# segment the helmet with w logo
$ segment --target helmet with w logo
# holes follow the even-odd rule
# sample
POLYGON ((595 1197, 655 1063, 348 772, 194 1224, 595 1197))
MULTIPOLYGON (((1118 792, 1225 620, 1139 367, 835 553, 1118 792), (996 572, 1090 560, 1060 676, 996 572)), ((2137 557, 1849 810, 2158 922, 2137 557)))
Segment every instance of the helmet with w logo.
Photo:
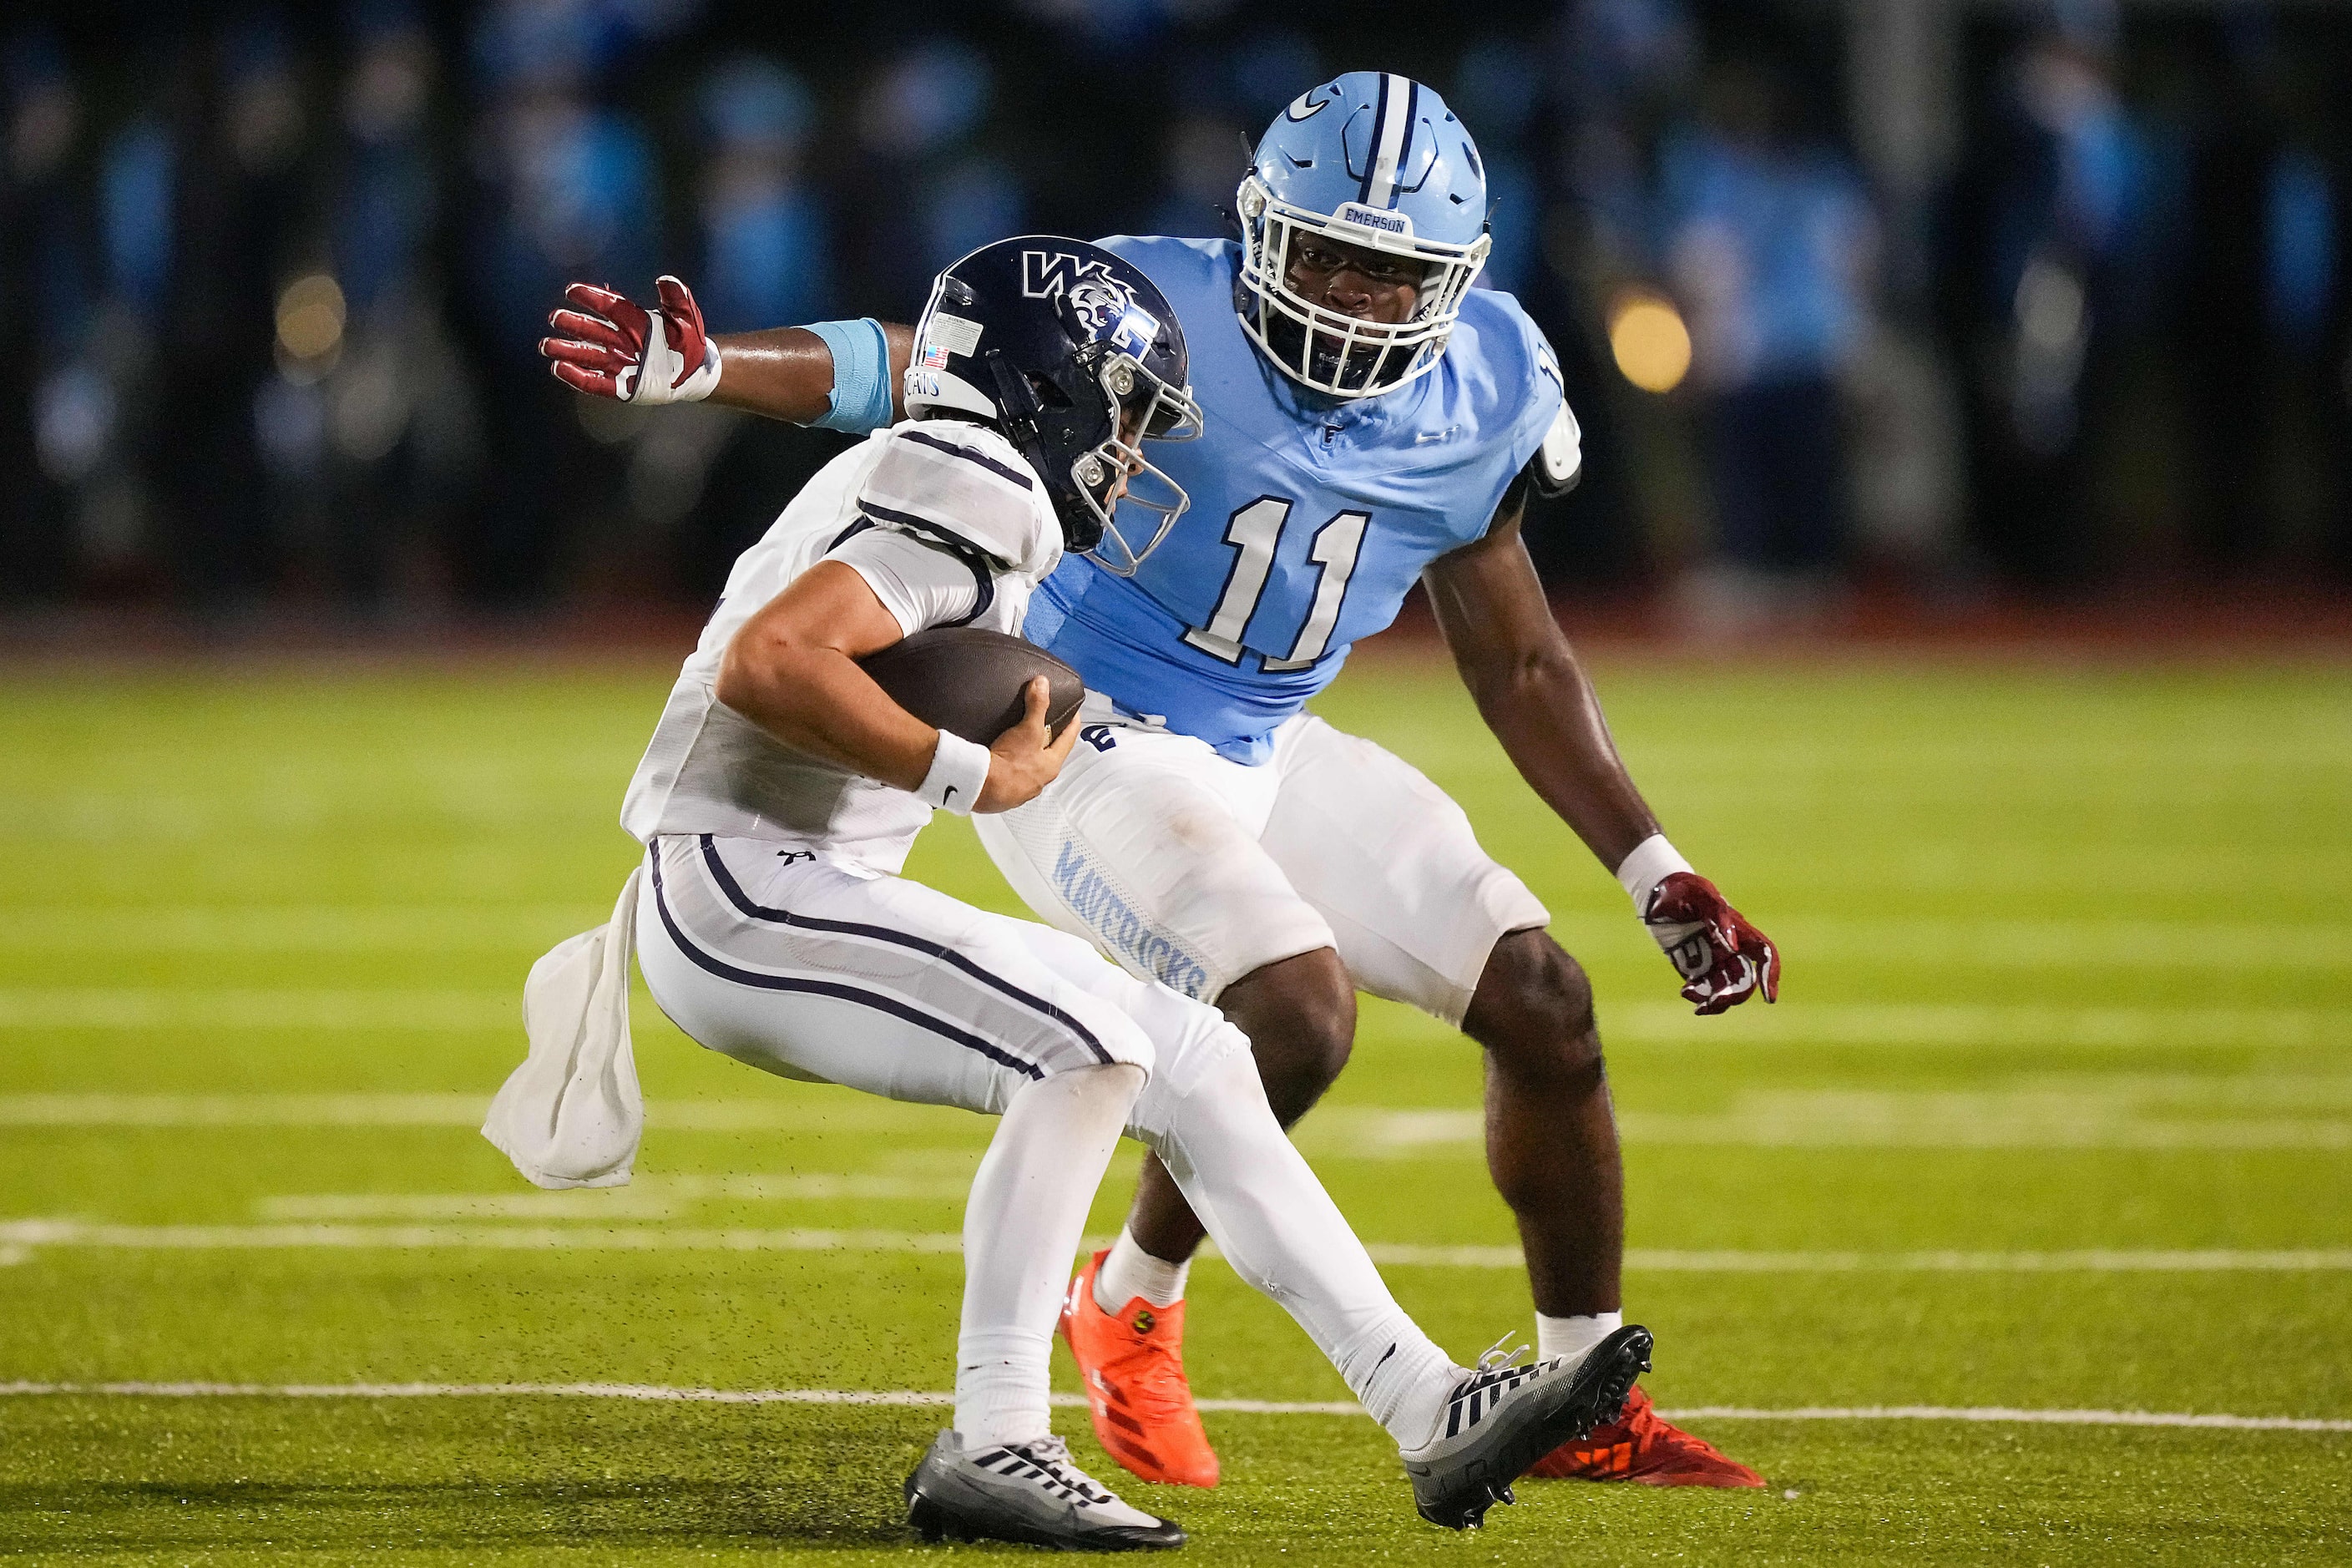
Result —
POLYGON ((1201 434, 1201 412, 1190 395, 1188 351, 1172 307, 1141 271, 1096 245, 1059 237, 1030 236, 1001 240, 968 254, 941 271, 916 328, 914 353, 905 379, 904 402, 910 416, 970 417, 1001 430, 1039 474, 1061 520, 1066 543, 1122 575, 1133 573, 1190 502, 1183 489, 1143 457, 1142 441, 1189 439, 1201 434), (1137 548, 1117 520, 1121 502, 1156 519, 1150 537, 1137 548))
POLYGON ((1243 230, 1243 265, 1235 300, 1244 329, 1285 374, 1321 393, 1348 399, 1391 391, 1433 368, 1445 347, 1464 299, 1489 252, 1484 168, 1469 133, 1433 89, 1394 73, 1352 72, 1307 90, 1276 119, 1259 144, 1235 198, 1243 230), (1335 311, 1299 294, 1286 280, 1297 247, 1310 236, 1406 258, 1421 267, 1414 310, 1406 320, 1390 325, 1335 311))

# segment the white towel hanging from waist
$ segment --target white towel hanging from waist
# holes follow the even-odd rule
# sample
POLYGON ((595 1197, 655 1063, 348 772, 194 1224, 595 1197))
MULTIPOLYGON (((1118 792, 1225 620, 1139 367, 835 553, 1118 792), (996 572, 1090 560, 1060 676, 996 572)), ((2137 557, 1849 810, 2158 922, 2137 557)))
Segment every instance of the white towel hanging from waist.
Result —
POLYGON ((492 1100, 481 1133, 509 1157, 525 1178, 544 1188, 613 1186, 628 1184, 643 1130, 644 1111, 629 1030, 628 996, 642 863, 627 879, 608 924, 562 941, 533 963, 523 992, 529 1052, 492 1100))

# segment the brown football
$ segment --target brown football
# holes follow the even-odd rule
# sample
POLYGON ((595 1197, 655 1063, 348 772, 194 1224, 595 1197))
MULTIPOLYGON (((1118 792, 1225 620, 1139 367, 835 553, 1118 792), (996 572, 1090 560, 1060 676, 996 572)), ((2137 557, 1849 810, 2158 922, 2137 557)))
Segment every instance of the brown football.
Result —
POLYGON ((1047 723, 1055 736, 1076 713, 1085 694, 1082 679, 1070 667, 1024 639, 992 630, 967 626, 924 629, 860 661, 866 673, 904 709, 931 725, 983 745, 990 744, 1022 718, 1025 683, 1039 674, 1049 679, 1047 723))

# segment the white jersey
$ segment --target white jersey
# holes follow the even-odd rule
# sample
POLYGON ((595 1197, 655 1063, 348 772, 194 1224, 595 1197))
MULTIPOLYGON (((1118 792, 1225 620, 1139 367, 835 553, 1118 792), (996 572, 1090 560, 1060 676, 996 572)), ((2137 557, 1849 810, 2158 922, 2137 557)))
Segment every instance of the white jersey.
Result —
POLYGON ((735 562, 718 607, 684 667, 624 802, 622 826, 644 844, 668 833, 765 839, 835 853, 895 875, 931 811, 918 796, 792 747, 718 701, 712 691, 724 651, 740 626, 818 560, 836 559, 858 571, 908 635, 930 626, 966 625, 1018 634, 1034 586, 1062 558, 1061 528, 1041 481, 1010 442, 992 430, 957 420, 913 420, 879 432, 826 465, 795 497, 763 537, 735 562))

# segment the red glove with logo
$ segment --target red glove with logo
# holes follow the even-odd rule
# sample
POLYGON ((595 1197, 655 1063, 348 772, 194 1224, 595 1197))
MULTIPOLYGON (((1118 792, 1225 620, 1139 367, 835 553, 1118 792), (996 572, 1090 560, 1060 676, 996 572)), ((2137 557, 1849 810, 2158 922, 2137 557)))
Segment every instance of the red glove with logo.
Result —
POLYGON ((1718 1015, 1759 991, 1767 1004, 1776 1002, 1780 962, 1773 943, 1733 908, 1711 881, 1687 869, 1665 874, 1649 892, 1641 910, 1642 919, 1685 981, 1681 993, 1700 1016, 1718 1015))
POLYGON ((564 296, 575 309, 558 309, 549 318, 555 335, 541 340, 540 347, 556 377, 581 391, 633 404, 654 405, 702 400, 719 384, 720 355, 705 329, 700 311, 688 288, 676 277, 665 276, 656 281, 660 306, 650 311, 619 294, 593 284, 572 283, 564 296))

